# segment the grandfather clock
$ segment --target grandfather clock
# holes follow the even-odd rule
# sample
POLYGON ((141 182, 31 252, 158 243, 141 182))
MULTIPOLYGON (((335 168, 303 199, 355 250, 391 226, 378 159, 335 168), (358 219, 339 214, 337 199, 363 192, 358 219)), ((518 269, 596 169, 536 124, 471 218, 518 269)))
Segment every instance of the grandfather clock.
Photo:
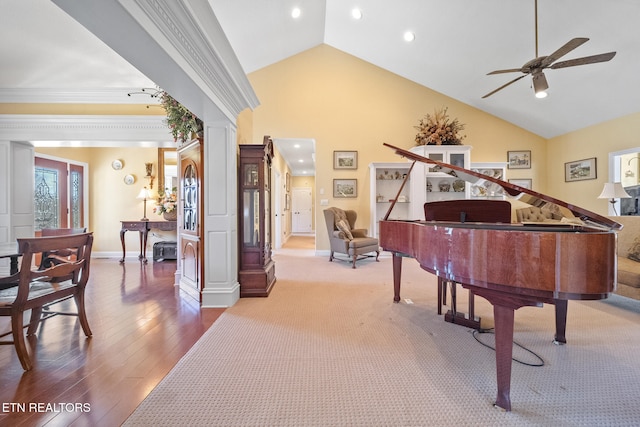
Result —
POLYGON ((273 156, 273 142, 269 136, 265 136, 262 145, 239 145, 239 174, 238 179, 239 189, 238 193, 239 243, 239 271, 240 297, 267 297, 276 281, 275 274, 275 265, 271 257, 272 253, 271 238, 271 189, 271 167, 273 156))

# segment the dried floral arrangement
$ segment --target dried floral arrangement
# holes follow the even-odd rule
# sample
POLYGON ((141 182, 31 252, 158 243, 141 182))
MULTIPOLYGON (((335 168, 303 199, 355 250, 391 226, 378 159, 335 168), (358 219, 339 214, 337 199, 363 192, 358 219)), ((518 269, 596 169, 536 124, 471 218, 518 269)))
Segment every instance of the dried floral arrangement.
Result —
POLYGON ((416 145, 461 145, 466 136, 461 134, 465 127, 458 119, 450 119, 447 112, 448 108, 444 107, 439 110, 435 110, 433 116, 428 114, 419 121, 419 125, 414 127, 418 130, 415 139, 416 145))

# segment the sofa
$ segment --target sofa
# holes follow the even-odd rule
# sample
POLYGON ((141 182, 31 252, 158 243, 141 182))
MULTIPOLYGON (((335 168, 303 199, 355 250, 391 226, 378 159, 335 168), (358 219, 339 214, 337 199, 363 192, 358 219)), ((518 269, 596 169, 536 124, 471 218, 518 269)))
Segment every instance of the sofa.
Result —
POLYGON ((617 270, 618 280, 616 294, 636 299, 640 299, 640 216, 613 216, 609 218, 622 224, 623 228, 618 233, 618 272, 617 270))

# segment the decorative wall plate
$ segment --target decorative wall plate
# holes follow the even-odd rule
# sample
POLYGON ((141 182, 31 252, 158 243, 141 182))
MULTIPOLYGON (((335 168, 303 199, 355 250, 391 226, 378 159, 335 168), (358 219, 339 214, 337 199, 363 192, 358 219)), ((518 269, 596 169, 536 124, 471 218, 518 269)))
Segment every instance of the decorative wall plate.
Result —
POLYGON ((113 161, 111 165, 114 170, 121 170, 123 167, 123 163, 121 160, 117 159, 113 161))
POLYGON ((135 177, 132 175, 129 174, 125 176, 124 179, 125 184, 130 185, 134 183, 135 181, 135 177))

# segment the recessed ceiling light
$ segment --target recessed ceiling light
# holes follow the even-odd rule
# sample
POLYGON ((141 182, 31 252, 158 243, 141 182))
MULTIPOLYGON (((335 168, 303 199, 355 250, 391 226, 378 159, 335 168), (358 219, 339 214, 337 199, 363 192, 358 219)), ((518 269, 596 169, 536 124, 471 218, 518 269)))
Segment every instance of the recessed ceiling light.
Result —
POLYGON ((411 42, 415 40, 415 35, 413 32, 409 31, 408 31, 404 33, 404 40, 408 42, 411 42))
POLYGON ((299 18, 301 15, 301 9, 296 7, 296 8, 293 9, 291 13, 291 16, 295 19, 299 18))
POLYGON ((299 159, 299 163, 303 163, 305 161, 303 159, 299 159))
POLYGON ((294 148, 300 148, 300 145, 298 144, 294 144, 294 148))
POLYGON ((351 13, 353 18, 358 20, 361 19, 362 19, 362 12, 360 9, 356 8, 354 8, 351 13))

